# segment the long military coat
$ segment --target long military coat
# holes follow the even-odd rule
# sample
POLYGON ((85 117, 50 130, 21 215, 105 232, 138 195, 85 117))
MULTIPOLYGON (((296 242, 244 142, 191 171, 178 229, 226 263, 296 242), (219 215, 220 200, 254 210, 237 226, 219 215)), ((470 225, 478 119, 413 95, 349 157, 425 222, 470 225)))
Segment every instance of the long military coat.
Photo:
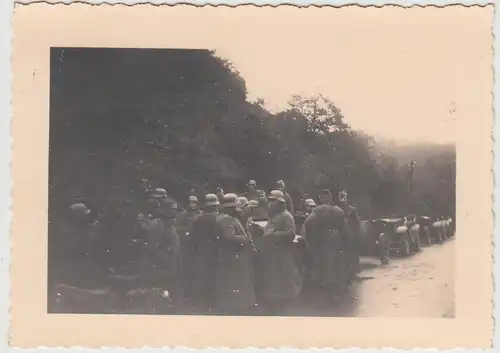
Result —
POLYGON ((72 285, 82 288, 98 288, 105 284, 106 258, 105 245, 102 240, 103 239, 102 228, 98 222, 93 222, 80 220, 80 222, 72 221, 64 222, 61 227, 55 228, 53 233, 49 239, 50 243, 49 250, 50 254, 49 265, 49 275, 51 284, 61 284, 72 285))
POLYGON ((177 301, 181 301, 182 287, 181 281, 182 275, 182 268, 180 258, 179 244, 173 223, 166 223, 158 218, 144 217, 138 219, 138 230, 142 232, 143 245, 142 246, 140 260, 140 274, 143 280, 143 286, 149 288, 154 287, 167 290, 172 293, 173 299, 177 301))
POLYGON ((195 220, 202 215, 202 211, 198 210, 194 211, 190 210, 185 210, 179 214, 176 220, 176 230, 179 236, 182 258, 184 285, 185 294, 189 296, 195 295, 196 288, 195 279, 195 268, 196 245, 192 236, 192 227, 195 220))
POLYGON ((360 229, 361 223, 359 215, 356 208, 350 205, 346 205, 346 206, 343 210, 345 214, 346 218, 346 227, 348 244, 346 244, 349 254, 351 263, 356 271, 359 267, 359 258, 361 242, 360 237, 360 229))
POLYGON ((253 249, 251 237, 247 235, 243 226, 239 220, 226 214, 219 214, 216 219, 216 224, 218 239, 216 266, 215 299, 215 308, 225 312, 235 310, 243 310, 252 307, 256 302, 256 298, 254 285, 253 254, 253 249))
POLYGON ((192 232, 192 236, 195 247, 195 255, 192 260, 194 263, 194 273, 195 293, 198 293, 197 298, 210 306, 213 304, 214 296, 216 274, 217 244, 218 243, 217 236, 216 220, 218 212, 206 213, 196 218, 193 224, 192 232))
POLYGON ((323 285, 346 285, 349 260, 345 251, 345 223, 343 211, 338 206, 324 205, 318 205, 307 218, 304 224, 304 236, 308 242, 310 253, 312 276, 315 281, 323 285))
POLYGON ((270 219, 263 232, 273 232, 268 235, 260 237, 257 244, 258 250, 257 255, 256 265, 258 284, 258 295, 261 300, 268 301, 273 301, 293 298, 298 295, 302 287, 302 273, 296 252, 297 244, 293 242, 296 236, 295 222, 293 217, 287 210, 270 219))

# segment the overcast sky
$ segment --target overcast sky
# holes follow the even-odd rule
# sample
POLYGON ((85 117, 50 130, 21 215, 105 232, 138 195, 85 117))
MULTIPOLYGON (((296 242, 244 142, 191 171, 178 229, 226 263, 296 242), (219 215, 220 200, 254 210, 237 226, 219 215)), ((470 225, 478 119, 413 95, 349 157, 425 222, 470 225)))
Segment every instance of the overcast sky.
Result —
POLYGON ((236 42, 225 42, 216 49, 218 54, 231 60, 246 81, 250 99, 263 98, 271 110, 283 109, 292 94, 313 94, 319 91, 334 101, 344 113, 347 122, 356 128, 377 136, 412 142, 420 141, 443 143, 455 142, 455 119, 467 118, 466 108, 471 96, 484 93, 485 75, 491 75, 489 24, 482 15, 475 16, 474 11, 462 12, 456 16, 450 16, 450 12, 419 9, 401 10, 392 13, 379 11, 353 12, 319 12, 314 16, 302 16, 300 12, 276 22, 276 17, 254 19, 260 35, 252 34, 252 28, 240 26, 232 37, 236 42))

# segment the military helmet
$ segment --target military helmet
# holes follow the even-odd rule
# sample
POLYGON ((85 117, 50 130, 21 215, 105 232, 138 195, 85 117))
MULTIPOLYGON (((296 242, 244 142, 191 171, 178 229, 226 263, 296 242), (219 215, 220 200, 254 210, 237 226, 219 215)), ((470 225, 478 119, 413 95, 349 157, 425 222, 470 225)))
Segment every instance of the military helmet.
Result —
POLYGON ((247 186, 253 185, 251 186, 256 186, 256 181, 254 180, 249 180, 248 184, 247 182, 247 186))
POLYGON ((207 194, 205 197, 205 206, 215 206, 219 205, 219 201, 216 195, 214 194, 207 194))
POLYGON ((75 212, 86 214, 88 214, 90 213, 90 209, 83 203, 80 202, 73 204, 70 207, 71 210, 75 212))
POLYGON ((248 207, 259 207, 259 202, 255 200, 250 200, 248 203, 248 207))
POLYGON ((314 200, 310 198, 309 198, 305 200, 304 203, 307 206, 316 206, 316 204, 314 200))
POLYGON ((222 206, 225 207, 235 207, 238 205, 236 201, 238 198, 239 197, 235 195, 237 194, 230 193, 226 193, 222 198, 222 206))
POLYGON ((272 190, 268 198, 271 200, 276 200, 280 202, 284 203, 286 202, 284 196, 283 192, 279 190, 272 190))
POLYGON ((197 197, 195 196, 189 196, 188 202, 189 200, 190 204, 191 202, 198 203, 199 203, 199 201, 197 197))
POLYGON ((167 197, 167 193, 165 189, 161 188, 157 188, 155 189, 154 189, 150 196, 153 198, 165 198, 167 197))
POLYGON ((242 208, 246 206, 249 202, 247 198, 242 196, 240 197, 238 197, 236 201, 238 205, 237 207, 240 208, 242 208))
POLYGON ((238 205, 237 202, 237 195, 233 193, 228 193, 223 196, 223 207, 235 207, 238 205))

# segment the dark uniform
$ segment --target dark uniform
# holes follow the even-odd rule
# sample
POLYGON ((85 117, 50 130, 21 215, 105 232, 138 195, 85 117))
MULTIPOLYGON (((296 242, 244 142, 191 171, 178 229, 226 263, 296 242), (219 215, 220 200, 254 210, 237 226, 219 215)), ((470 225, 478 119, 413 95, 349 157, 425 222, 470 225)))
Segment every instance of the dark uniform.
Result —
POLYGON ((316 207, 313 211, 307 218, 304 224, 305 236, 308 243, 310 251, 311 269, 313 280, 318 284, 323 287, 342 290, 346 288, 348 277, 348 258, 346 258, 346 245, 344 212, 338 207, 327 204, 323 204, 316 207))
POLYGON ((172 223, 167 225, 158 217, 148 215, 140 214, 138 218, 138 226, 137 231, 142 233, 142 248, 140 254, 140 272, 142 288, 166 290, 170 293, 171 301, 169 304, 170 308, 155 308, 156 312, 160 313, 164 310, 180 309, 182 306, 182 300, 181 265, 179 259, 179 245, 177 236, 173 230, 172 223))
POLYGON ((222 313, 247 313, 256 303, 256 298, 254 284, 253 255, 254 248, 252 239, 246 232, 239 219, 225 212, 233 212, 236 206, 236 195, 227 193, 224 197, 223 213, 218 215, 216 219, 216 224, 218 239, 216 266, 215 301, 215 306, 218 311, 222 313))
POLYGON ((267 224, 264 231, 264 235, 259 243, 258 262, 262 269, 258 273, 259 277, 259 296, 268 310, 280 312, 284 309, 285 303, 299 294, 302 286, 302 275, 296 261, 295 246, 293 242, 296 236, 295 223, 293 217, 287 210, 273 217, 267 224))
POLYGON ((72 208, 69 219, 60 226, 49 240, 51 242, 49 250, 54 259, 49 262, 54 264, 51 267, 51 281, 55 284, 66 284, 81 288, 99 288, 106 284, 105 279, 107 261, 106 257, 107 253, 104 238, 103 230, 100 222, 92 217, 92 213, 87 209, 85 205, 80 203, 72 206, 72 208))
POLYGON ((192 238, 194 243, 195 255, 193 259, 194 263, 194 276, 196 303, 203 306, 206 310, 213 308, 215 297, 216 262, 217 254, 217 235, 216 221, 218 214, 216 207, 219 203, 215 194, 208 194, 206 197, 206 206, 216 208, 213 210, 207 209, 204 213, 196 218, 193 224, 192 231, 192 238))
POLYGON ((193 224, 197 217, 202 216, 202 211, 198 209, 194 210, 188 209, 183 211, 177 216, 176 223, 176 229, 179 237, 182 257, 184 284, 184 294, 187 298, 191 298, 195 296, 195 275, 194 271, 196 251, 196 244, 195 244, 191 233, 193 224))
POLYGON ((345 214, 346 218, 346 228, 349 242, 348 244, 348 249, 351 259, 351 263, 353 274, 359 272, 360 268, 360 249, 359 251, 360 243, 360 218, 356 208, 350 205, 346 204, 345 206, 341 207, 345 214))

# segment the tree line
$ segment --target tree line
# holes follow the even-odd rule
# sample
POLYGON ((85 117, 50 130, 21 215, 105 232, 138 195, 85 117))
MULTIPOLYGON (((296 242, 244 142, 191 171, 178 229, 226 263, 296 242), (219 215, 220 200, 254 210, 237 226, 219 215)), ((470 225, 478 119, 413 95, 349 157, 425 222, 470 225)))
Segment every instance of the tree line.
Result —
POLYGON ((209 50, 69 48, 51 48, 49 198, 49 220, 58 217, 76 199, 82 196, 88 205, 109 219, 120 219, 137 211, 138 187, 142 178, 148 178, 153 185, 165 188, 171 196, 182 202, 194 188, 200 196, 220 185, 226 191, 243 191, 249 178, 257 180, 258 187, 267 190, 274 188, 277 180, 283 179, 296 204, 305 197, 312 197, 318 188, 329 188, 335 193, 342 187, 348 191, 350 202, 357 206, 362 217, 369 218, 405 212, 418 212, 424 214, 454 214, 455 190, 455 146, 436 146, 384 149, 370 136, 351 128, 339 107, 323 95, 291 97, 287 110, 276 113, 268 111, 262 98, 252 102, 248 100, 245 80, 231 63, 209 50), (411 194, 406 181, 410 159, 417 160, 411 194))

